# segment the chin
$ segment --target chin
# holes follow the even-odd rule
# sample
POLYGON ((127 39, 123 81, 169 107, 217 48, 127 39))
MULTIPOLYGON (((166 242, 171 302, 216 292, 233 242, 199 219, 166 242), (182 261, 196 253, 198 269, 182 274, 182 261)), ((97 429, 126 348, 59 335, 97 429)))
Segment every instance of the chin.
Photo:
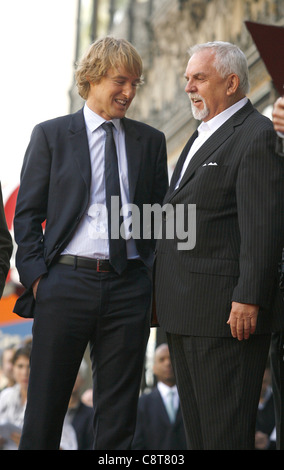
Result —
POLYGON ((121 119, 125 117, 126 111, 122 111, 124 112, 118 112, 114 113, 111 119, 121 119))
POLYGON ((192 110, 192 114, 194 118, 195 119, 201 121, 207 118, 209 114, 209 111, 207 107, 206 106, 202 109, 200 110, 194 107, 194 105, 191 106, 192 110))

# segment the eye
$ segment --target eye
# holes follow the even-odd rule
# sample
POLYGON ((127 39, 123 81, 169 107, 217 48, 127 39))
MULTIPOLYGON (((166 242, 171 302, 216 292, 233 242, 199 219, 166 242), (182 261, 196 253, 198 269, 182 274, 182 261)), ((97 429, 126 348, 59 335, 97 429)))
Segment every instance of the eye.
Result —
POLYGON ((201 81, 205 81, 207 78, 208 77, 203 74, 199 74, 201 75, 197 75, 196 78, 195 76, 196 80, 201 81))

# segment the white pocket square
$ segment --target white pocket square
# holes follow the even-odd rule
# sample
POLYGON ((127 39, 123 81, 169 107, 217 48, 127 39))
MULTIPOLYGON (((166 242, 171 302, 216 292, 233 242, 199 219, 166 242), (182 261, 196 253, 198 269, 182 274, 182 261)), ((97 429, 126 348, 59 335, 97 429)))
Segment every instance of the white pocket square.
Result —
POLYGON ((215 162, 210 162, 208 164, 206 163, 202 165, 204 166, 217 166, 219 165, 215 162))

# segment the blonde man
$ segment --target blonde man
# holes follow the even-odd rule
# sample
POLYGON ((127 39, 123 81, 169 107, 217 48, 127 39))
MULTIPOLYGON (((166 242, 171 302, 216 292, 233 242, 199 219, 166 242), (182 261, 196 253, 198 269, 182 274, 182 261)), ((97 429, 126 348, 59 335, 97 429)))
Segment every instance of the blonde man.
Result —
MULTIPOLYGON (((24 160, 15 218, 15 236, 18 244, 17 267, 26 292, 16 304, 15 311, 22 316, 34 316, 34 330, 30 382, 26 415, 20 449, 58 449, 63 422, 72 390, 85 349, 89 342, 93 370, 94 392, 94 449, 130 449, 135 426, 136 410, 145 349, 149 332, 149 311, 151 288, 150 276, 153 257, 154 239, 134 238, 120 218, 120 206, 133 204, 142 215, 144 204, 162 203, 167 186, 166 152, 165 139, 162 133, 142 123, 127 119, 125 115, 141 82, 142 62, 137 52, 129 42, 108 37, 94 42, 79 64, 76 73, 79 94, 86 100, 85 106, 76 113, 43 123, 35 127, 24 160), (44 219, 46 223, 45 233, 41 232, 44 219), (118 231, 112 227, 119 222, 118 231), (112 124, 110 133, 106 126, 112 124)), ((140 227, 143 234, 143 219, 140 227)))

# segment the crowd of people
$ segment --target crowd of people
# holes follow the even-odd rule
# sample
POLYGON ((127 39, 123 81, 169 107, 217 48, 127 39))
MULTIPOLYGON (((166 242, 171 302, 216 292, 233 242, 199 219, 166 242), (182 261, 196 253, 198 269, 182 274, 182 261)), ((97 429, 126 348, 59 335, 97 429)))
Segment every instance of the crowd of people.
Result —
MULTIPOLYGON (((10 444, 21 450, 51 450, 74 446, 71 433, 64 432, 76 418, 69 408, 70 400, 78 404, 78 394, 72 395, 84 353, 89 343, 93 374, 92 445, 95 450, 127 450, 143 441, 143 424, 136 424, 136 415, 146 417, 146 407, 155 406, 157 425, 159 400, 174 383, 159 384, 152 394, 139 398, 141 380, 153 309, 159 324, 166 334, 178 395, 174 400, 175 421, 179 417, 178 400, 182 413, 182 422, 176 428, 181 436, 184 430, 187 450, 242 450, 255 448, 257 414, 265 405, 265 397, 260 398, 268 356, 270 351, 277 449, 284 448, 283 386, 284 382, 283 359, 284 309, 280 263, 284 242, 284 220, 283 97, 275 103, 272 122, 257 111, 248 98, 249 86, 248 66, 245 54, 234 44, 218 41, 197 45, 190 49, 185 75, 185 91, 190 100, 193 117, 201 123, 185 145, 168 186, 166 140, 163 132, 125 116, 142 82, 143 65, 140 55, 128 41, 107 37, 92 44, 76 68, 77 90, 86 103, 78 112, 38 124, 34 129, 24 159, 14 221, 14 233, 17 246, 16 265, 25 290, 16 303, 14 312, 23 317, 34 317, 30 359, 23 355, 14 360, 13 371, 18 370, 19 382, 3 391, 3 415, 9 396, 21 428, 20 439, 16 429, 10 444), (164 207, 159 236, 144 215, 147 206, 164 207)), ((2 293, 11 255, 11 239, 1 206, 0 219, 0 276, 2 293)), ((164 409, 159 416, 172 420, 164 409)), ((173 430, 169 427, 166 439, 170 439, 173 430)), ((90 419, 85 409, 84 419, 90 419)))
MULTIPOLYGON (((21 343, 16 345, 12 345, 4 349, 1 356, 1 361, 0 416, 0 450, 17 450, 20 442, 27 400, 27 394, 30 370, 30 358, 32 338, 29 338, 21 343)), ((64 422, 60 445, 60 450, 92 450, 93 434, 92 428, 93 420, 93 411, 92 407, 82 401, 82 392, 84 383, 87 377, 88 369, 84 359, 81 364, 71 396, 64 422)))
MULTIPOLYGON (((186 438, 176 382, 171 362, 168 345, 164 343, 157 346, 153 360, 153 372, 155 379, 155 384, 152 388, 142 391, 138 403, 136 427, 131 450, 157 450, 161 451, 178 450, 182 451, 187 450, 186 438)), ((27 397, 30 353, 32 339, 30 338, 19 344, 9 346, 2 351, 0 366, 0 450, 16 450, 19 445, 27 397)), ((89 372, 86 362, 83 358, 70 399, 63 427, 63 431, 60 444, 60 450, 93 450, 93 411, 92 390, 85 387, 89 372)), ((268 362, 264 375, 257 415, 255 439, 255 450, 276 450, 275 416, 270 366, 268 362)))

